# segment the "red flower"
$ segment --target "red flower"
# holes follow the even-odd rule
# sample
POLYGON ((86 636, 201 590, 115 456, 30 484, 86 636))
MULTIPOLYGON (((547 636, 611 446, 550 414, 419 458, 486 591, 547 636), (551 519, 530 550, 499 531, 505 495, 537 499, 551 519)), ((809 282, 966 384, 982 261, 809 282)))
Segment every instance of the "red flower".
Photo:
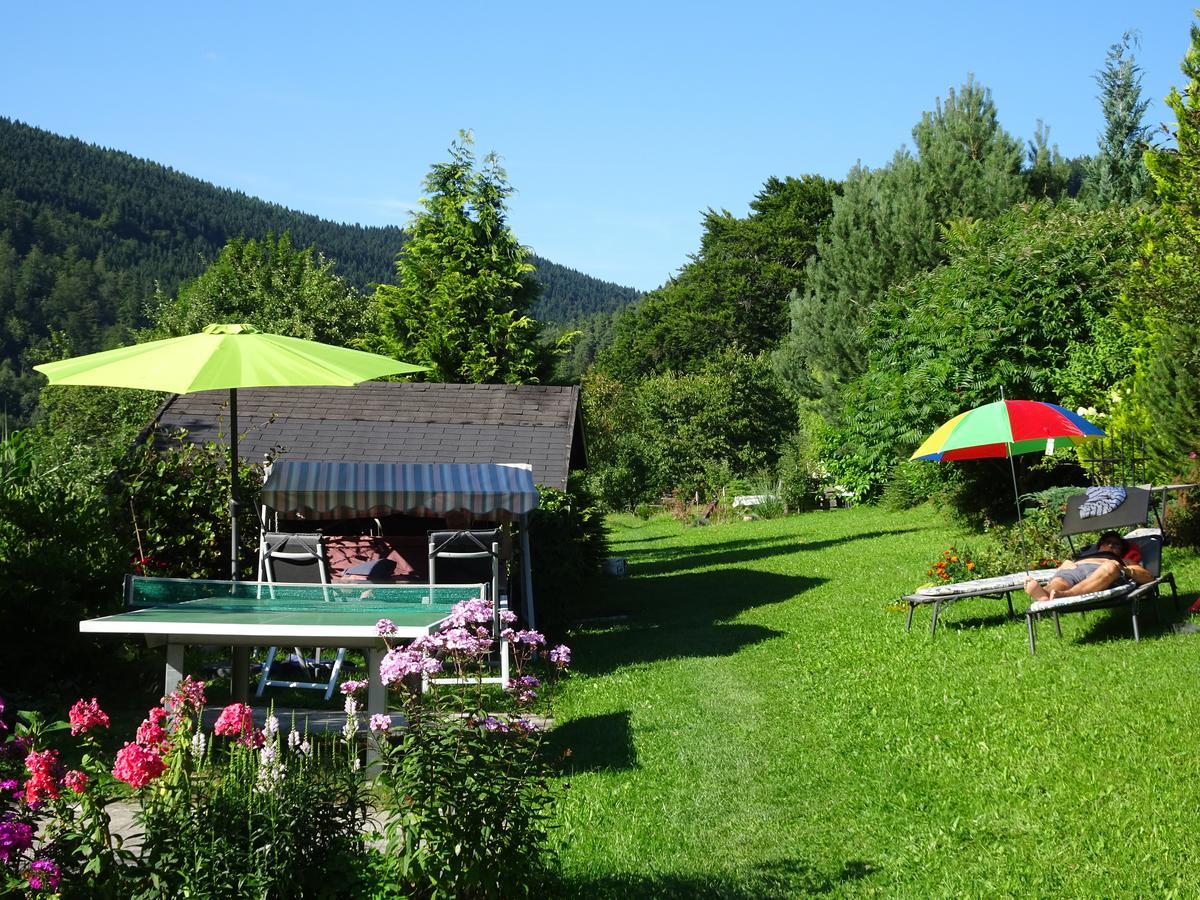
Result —
POLYGON ((109 727, 110 723, 109 718, 99 707, 96 697, 90 701, 78 700, 69 710, 70 731, 73 736, 86 732, 96 727, 109 727))
POLYGON ((239 703, 233 703, 226 707, 219 716, 214 726, 214 733, 224 736, 242 736, 254 732, 254 726, 251 706, 239 703))
POLYGON ((136 788, 141 788, 160 776, 165 771, 166 766, 158 749, 128 742, 117 754, 113 772, 114 777, 136 788))

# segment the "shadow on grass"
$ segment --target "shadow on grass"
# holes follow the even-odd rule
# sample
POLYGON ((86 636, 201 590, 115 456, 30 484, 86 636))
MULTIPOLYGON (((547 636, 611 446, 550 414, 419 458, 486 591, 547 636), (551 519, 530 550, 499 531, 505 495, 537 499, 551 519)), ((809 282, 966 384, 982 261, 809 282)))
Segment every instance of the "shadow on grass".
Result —
POLYGON ((637 578, 605 583, 605 595, 591 598, 604 606, 606 614, 628 617, 622 624, 603 629, 586 629, 575 632, 571 638, 578 670, 594 676, 625 665, 656 661, 670 658, 732 655, 743 648, 782 634, 764 626, 728 622, 748 609, 791 600, 821 583, 824 579, 790 576, 745 569, 730 568, 699 573, 687 572, 666 578, 637 578))
POLYGON ((860 860, 847 861, 837 873, 824 873, 797 860, 786 860, 757 866, 733 875, 698 876, 621 874, 595 878, 566 878, 559 882, 554 893, 560 896, 599 900, 603 898, 696 898, 700 900, 776 900, 780 898, 821 895, 839 892, 846 884, 860 880, 877 870, 873 864, 860 860))
MULTIPOLYGON (((1181 592, 1177 609, 1173 604, 1169 592, 1159 599, 1143 605, 1139 615, 1139 630, 1142 639, 1175 636, 1175 625, 1190 621, 1188 607, 1192 601, 1181 592)), ((1134 641, 1130 604, 1122 604, 1109 609, 1094 610, 1086 614, 1087 631, 1073 640, 1080 644, 1094 644, 1117 640, 1134 641)), ((1054 637, 1052 618, 1045 618, 1041 624, 1050 628, 1049 634, 1054 637)))
POLYGON ((633 574, 640 576, 669 574, 684 569, 689 570, 750 562, 773 556, 816 551, 851 542, 911 533, 927 529, 919 528, 905 528, 861 533, 815 541, 799 542, 783 537, 774 537, 767 539, 750 539, 708 544, 702 553, 691 547, 675 547, 665 550, 634 550, 626 553, 633 574))
POLYGON ((566 769, 572 773, 623 770, 636 768, 637 760, 628 710, 612 713, 582 717, 557 725, 550 733, 550 749, 557 756, 569 751, 566 769))

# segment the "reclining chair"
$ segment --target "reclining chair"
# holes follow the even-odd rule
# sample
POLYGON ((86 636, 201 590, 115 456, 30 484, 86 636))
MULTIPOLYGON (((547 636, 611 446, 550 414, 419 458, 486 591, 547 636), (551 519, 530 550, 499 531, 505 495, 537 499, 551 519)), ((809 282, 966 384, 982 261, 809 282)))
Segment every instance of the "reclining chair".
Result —
MULTIPOLYGON (((263 532, 259 552, 259 581, 268 584, 312 584, 329 585, 331 580, 321 535, 263 532)), ((341 647, 332 660, 322 660, 320 648, 309 658, 298 648, 294 648, 294 655, 279 659, 279 647, 271 646, 268 651, 255 696, 262 697, 265 687, 283 687, 322 690, 327 701, 337 687, 338 678, 345 661, 346 649, 341 647), (294 679, 280 677, 279 669, 286 675, 297 675, 294 679)))
MULTIPOLYGON (((1081 595, 1034 601, 1025 612, 1030 653, 1036 653, 1036 620, 1047 614, 1053 615, 1057 634, 1061 638, 1060 614, 1110 608, 1129 603, 1135 642, 1140 640, 1139 616, 1143 601, 1159 598, 1162 583, 1169 584, 1174 605, 1178 609, 1178 596, 1174 574, 1161 574, 1163 540, 1160 513, 1156 507, 1154 512, 1158 527, 1142 527, 1149 517, 1150 491, 1144 488, 1127 488, 1125 501, 1108 513, 1090 516, 1081 515, 1080 507, 1088 500, 1085 494, 1073 496, 1068 501, 1062 532, 1075 551, 1073 537, 1082 533, 1115 530, 1139 525, 1124 535, 1126 540, 1137 547, 1141 556, 1140 564, 1150 572, 1154 579, 1144 584, 1120 583, 1104 590, 1081 595)), ((1091 550, 1095 546, 1081 547, 1081 552, 1091 550)))

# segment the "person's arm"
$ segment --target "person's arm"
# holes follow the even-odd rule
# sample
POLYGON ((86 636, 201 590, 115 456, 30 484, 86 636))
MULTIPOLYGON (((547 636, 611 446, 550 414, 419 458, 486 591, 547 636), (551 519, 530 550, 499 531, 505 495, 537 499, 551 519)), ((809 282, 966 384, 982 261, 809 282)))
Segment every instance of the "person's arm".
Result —
POLYGON ((1126 564, 1123 570, 1124 574, 1133 580, 1136 584, 1145 584, 1154 580, 1154 576, 1146 568, 1139 564, 1126 564))

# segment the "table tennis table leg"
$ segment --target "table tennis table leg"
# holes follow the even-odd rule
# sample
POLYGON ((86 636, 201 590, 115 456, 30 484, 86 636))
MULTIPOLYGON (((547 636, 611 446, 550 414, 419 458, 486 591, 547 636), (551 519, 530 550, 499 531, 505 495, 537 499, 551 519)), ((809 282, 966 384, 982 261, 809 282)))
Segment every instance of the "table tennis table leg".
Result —
MULTIPOLYGON (((385 714, 387 710, 387 693, 381 679, 381 665, 383 658, 387 651, 387 647, 372 647, 367 650, 368 681, 367 704, 367 715, 385 714)), ((366 755, 367 772, 371 778, 378 774, 379 758, 378 752, 369 743, 366 755)))
POLYGON ((183 670, 184 666, 184 645, 176 643, 167 643, 164 685, 164 697, 173 693, 178 687, 184 676, 183 670))
POLYGON ((249 703, 249 662, 250 648, 246 646, 234 646, 232 654, 231 693, 234 701, 245 704, 249 703))

